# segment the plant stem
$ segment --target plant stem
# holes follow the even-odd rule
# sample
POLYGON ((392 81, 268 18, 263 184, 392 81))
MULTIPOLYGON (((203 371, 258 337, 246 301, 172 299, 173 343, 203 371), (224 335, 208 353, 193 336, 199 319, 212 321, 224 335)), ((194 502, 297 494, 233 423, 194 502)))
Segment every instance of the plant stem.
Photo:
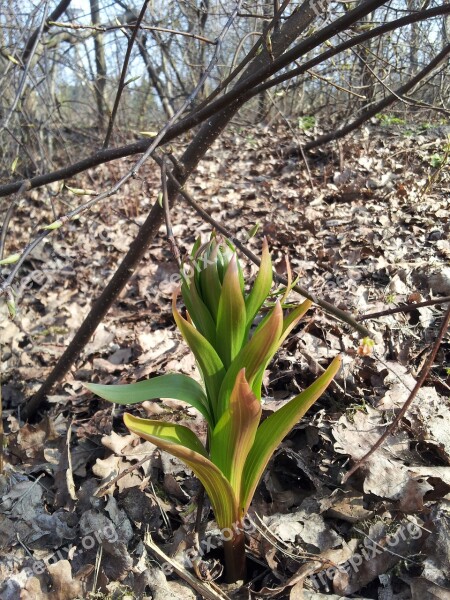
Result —
POLYGON ((230 528, 233 533, 233 537, 228 540, 224 540, 223 544, 224 552, 226 581, 229 583, 234 583, 238 581, 245 581, 246 577, 246 566, 245 543, 245 533, 239 528, 235 530, 230 528))

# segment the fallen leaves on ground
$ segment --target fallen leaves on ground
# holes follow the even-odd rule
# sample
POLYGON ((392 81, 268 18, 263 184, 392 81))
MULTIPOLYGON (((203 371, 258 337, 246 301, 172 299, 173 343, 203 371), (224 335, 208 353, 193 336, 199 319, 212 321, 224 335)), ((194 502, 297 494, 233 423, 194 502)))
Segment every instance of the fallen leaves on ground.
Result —
MULTIPOLYGON (((156 190, 152 199, 140 179, 131 181, 126 193, 115 195, 114 211, 102 207, 71 223, 35 249, 22 268, 18 286, 18 317, 14 322, 1 318, 2 383, 7 445, 7 468, 0 480, 0 587, 4 600, 49 598, 55 600, 104 597, 169 599, 199 597, 178 577, 167 575, 146 551, 144 541, 147 531, 164 551, 182 563, 199 542, 193 534, 200 485, 184 464, 125 431, 121 418, 123 407, 114 407, 85 391, 82 382, 126 383, 172 371, 198 377, 195 362, 174 326, 170 304, 178 269, 162 228, 142 262, 70 372, 49 398, 45 418, 26 425, 20 419, 20 408, 50 372, 130 244, 158 192, 158 174, 148 165, 142 173, 156 190)), ((443 309, 438 305, 368 321, 375 343, 372 353, 358 356, 359 339, 349 328, 317 308, 309 313, 265 373, 264 417, 307 386, 337 352, 344 352, 344 366, 333 384, 276 452, 255 495, 250 515, 258 526, 248 535, 250 584, 239 593, 254 598, 396 600, 449 599, 450 573, 449 524, 450 470, 448 341, 444 341, 426 383, 395 432, 344 486, 341 481, 345 471, 369 450, 402 407, 433 344, 443 309)), ((340 143, 339 153, 332 146, 307 153, 309 173, 289 131, 281 126, 229 130, 201 164, 188 185, 196 200, 254 252, 259 253, 262 234, 268 236, 277 272, 283 274, 285 253, 305 289, 357 315, 450 294, 448 172, 432 169, 429 158, 446 142, 423 132, 412 136, 374 123, 340 143), (247 238, 256 222, 261 225, 255 237, 247 238)), ((5 253, 17 252, 27 243, 29 232, 23 223, 54 220, 51 204, 32 189, 18 208, 5 253)), ((140 415, 188 424, 204 439, 205 427, 195 410, 180 402, 160 398, 133 408, 140 415)), ((206 239, 212 228, 179 199, 172 210, 174 235, 184 256, 200 233, 206 239)), ((99 186, 126 173, 134 160, 125 159, 99 169, 99 186)), ((217 541, 218 533, 206 502, 201 515, 202 529, 217 541)), ((52 208, 65 213, 66 191, 58 189, 52 208)), ((204 556, 196 567, 208 571, 210 557, 204 556)), ((90 187, 80 175, 75 187, 90 187)))

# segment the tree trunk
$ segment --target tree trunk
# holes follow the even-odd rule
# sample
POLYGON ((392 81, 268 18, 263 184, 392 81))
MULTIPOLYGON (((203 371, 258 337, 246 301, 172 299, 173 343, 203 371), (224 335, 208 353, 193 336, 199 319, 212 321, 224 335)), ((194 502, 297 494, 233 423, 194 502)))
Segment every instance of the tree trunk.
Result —
MULTIPOLYGON (((97 33, 94 38, 94 45, 96 72, 95 87, 95 93, 98 117, 98 124, 100 132, 104 129, 106 122, 106 108, 105 95, 106 79, 107 73, 104 46, 103 34, 97 33)), ((99 0, 90 0, 91 16, 92 22, 94 26, 100 24, 100 15, 99 0)))

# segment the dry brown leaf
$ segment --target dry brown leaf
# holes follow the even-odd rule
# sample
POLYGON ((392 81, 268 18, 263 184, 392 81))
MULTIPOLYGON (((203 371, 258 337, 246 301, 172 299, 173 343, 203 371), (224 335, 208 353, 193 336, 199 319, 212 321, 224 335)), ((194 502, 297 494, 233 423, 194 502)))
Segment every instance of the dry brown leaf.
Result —
POLYGON ((73 579, 71 566, 69 560, 61 560, 53 564, 49 564, 47 568, 52 581, 52 590, 48 595, 49 600, 73 600, 82 594, 82 586, 80 581, 76 579, 73 579))

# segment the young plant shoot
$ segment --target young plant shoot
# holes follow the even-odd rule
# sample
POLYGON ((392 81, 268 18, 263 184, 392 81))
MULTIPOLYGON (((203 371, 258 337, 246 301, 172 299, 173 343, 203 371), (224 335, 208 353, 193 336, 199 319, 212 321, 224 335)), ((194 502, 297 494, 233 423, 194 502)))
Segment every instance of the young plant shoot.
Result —
POLYGON ((233 582, 245 578, 245 547, 244 528, 239 526, 247 512, 258 484, 273 453, 281 442, 328 386, 340 367, 340 358, 336 357, 322 375, 310 386, 261 423, 261 392, 264 372, 275 353, 312 304, 308 300, 283 314, 282 305, 290 289, 289 284, 281 300, 277 300, 264 317, 260 317, 259 312, 270 295, 272 283, 272 265, 267 243, 264 241, 260 268, 251 290, 246 292, 241 268, 234 248, 229 241, 220 241, 213 235, 211 241, 201 247, 199 241, 195 244, 189 263, 182 268, 181 295, 187 310, 187 318, 182 317, 176 306, 177 292, 173 297, 173 315, 180 332, 195 356, 203 386, 184 374, 166 374, 144 381, 127 385, 86 385, 89 389, 104 399, 121 404, 134 404, 156 398, 171 398, 189 403, 203 415, 208 425, 208 450, 192 430, 184 426, 164 421, 140 418, 125 412, 124 421, 129 430, 184 461, 201 481, 208 495, 219 529, 228 532, 224 545, 225 569, 228 582, 233 582))

